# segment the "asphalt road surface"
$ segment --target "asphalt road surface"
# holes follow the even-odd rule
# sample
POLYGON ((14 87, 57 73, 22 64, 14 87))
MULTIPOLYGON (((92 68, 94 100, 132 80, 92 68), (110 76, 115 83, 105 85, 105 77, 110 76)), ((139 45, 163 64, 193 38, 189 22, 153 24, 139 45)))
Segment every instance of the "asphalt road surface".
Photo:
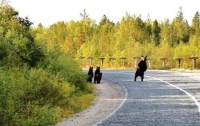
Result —
MULTIPOLYGON (((100 70, 103 74, 102 80, 109 83, 106 87, 117 85, 121 87, 121 89, 115 91, 114 93, 118 92, 120 95, 117 97, 112 96, 111 98, 104 99, 105 102, 100 103, 105 104, 107 100, 111 103, 116 103, 114 108, 104 112, 99 116, 98 120, 92 119, 88 120, 84 119, 86 121, 90 121, 90 123, 78 123, 73 125, 82 126, 91 126, 89 125, 98 126, 200 126, 200 71, 172 71, 150 70, 146 71, 145 74, 144 80, 142 83, 140 77, 137 78, 137 81, 134 81, 135 70, 100 70)), ((101 108, 101 112, 108 107, 106 106, 101 108)), ((87 113, 85 113, 83 118, 90 115, 87 113)), ((97 111, 95 116, 98 116, 99 111, 97 111)), ((69 122, 66 123, 62 125, 69 125, 69 122)), ((96 86, 104 85, 106 85, 102 83, 96 86)), ((102 89, 106 90, 105 86, 102 89)), ((113 89, 109 88, 110 92, 113 89)), ((93 109, 90 113, 94 112, 93 109)), ((87 110, 90 111, 91 109, 87 110)), ((80 121, 80 114, 79 119, 80 121)), ((72 120, 75 121, 75 119, 72 120)))

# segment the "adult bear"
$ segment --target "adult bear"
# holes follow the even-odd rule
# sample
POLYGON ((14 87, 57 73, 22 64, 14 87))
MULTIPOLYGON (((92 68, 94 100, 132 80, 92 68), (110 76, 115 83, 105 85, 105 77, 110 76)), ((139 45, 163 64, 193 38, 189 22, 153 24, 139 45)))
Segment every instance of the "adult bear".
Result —
POLYGON ((147 69, 147 63, 146 65, 147 56, 143 57, 145 56, 142 56, 141 59, 138 64, 137 67, 135 74, 135 78, 134 81, 136 81, 137 77, 140 76, 141 77, 141 81, 143 81, 144 77, 144 73, 147 69))
POLYGON ((102 76, 102 73, 100 71, 100 67, 97 66, 95 72, 94 81, 95 85, 96 83, 99 84, 101 80, 102 76))

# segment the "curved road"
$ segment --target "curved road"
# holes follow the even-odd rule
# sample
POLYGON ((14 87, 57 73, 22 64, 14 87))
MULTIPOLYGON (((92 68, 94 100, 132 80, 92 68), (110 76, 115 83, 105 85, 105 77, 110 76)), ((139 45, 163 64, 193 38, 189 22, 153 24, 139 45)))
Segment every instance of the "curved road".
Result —
POLYGON ((200 72, 194 73, 194 71, 170 71, 148 70, 145 74, 144 81, 142 82, 140 81, 140 77, 138 77, 136 83, 134 80, 134 70, 101 70, 103 74, 103 80, 113 83, 110 84, 118 84, 123 88, 124 95, 120 100, 119 106, 111 113, 93 124, 95 126, 158 126, 200 126, 200 72))

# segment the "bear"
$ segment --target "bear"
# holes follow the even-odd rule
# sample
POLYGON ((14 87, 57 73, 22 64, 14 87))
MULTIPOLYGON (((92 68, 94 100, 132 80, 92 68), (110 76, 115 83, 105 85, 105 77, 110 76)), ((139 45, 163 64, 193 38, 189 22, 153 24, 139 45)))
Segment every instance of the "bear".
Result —
POLYGON ((96 80, 97 78, 97 84, 101 84, 100 83, 102 77, 102 73, 100 72, 97 77, 96 80))
POLYGON ((136 81, 137 77, 140 76, 141 77, 141 81, 143 81, 144 77, 144 73, 147 69, 147 63, 146 65, 147 56, 143 57, 145 56, 142 56, 140 61, 139 62, 136 70, 135 75, 134 81, 136 81))
POLYGON ((94 80, 95 85, 96 83, 99 84, 100 84, 100 82, 102 78, 102 73, 100 71, 100 66, 97 66, 95 71, 94 80))
POLYGON ((91 65, 89 68, 87 81, 88 82, 92 83, 92 79, 94 74, 93 71, 93 67, 91 65))

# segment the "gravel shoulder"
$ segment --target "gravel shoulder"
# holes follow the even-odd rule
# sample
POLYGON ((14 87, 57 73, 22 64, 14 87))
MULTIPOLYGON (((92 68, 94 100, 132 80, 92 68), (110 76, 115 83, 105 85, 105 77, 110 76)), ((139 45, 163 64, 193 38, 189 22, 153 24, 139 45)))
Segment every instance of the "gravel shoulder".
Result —
POLYGON ((95 100, 93 101, 94 105, 91 106, 87 109, 82 112, 76 114, 72 117, 68 118, 66 118, 61 122, 56 125, 57 126, 89 126, 96 125, 102 121, 106 118, 113 112, 117 109, 122 102, 125 95, 124 90, 119 84, 115 84, 104 80, 102 80, 100 84, 95 84, 95 85, 97 89, 95 93, 97 96, 95 100))
POLYGON ((192 70, 182 69, 178 69, 177 72, 179 72, 181 74, 189 76, 194 79, 200 80, 200 70, 192 70))

